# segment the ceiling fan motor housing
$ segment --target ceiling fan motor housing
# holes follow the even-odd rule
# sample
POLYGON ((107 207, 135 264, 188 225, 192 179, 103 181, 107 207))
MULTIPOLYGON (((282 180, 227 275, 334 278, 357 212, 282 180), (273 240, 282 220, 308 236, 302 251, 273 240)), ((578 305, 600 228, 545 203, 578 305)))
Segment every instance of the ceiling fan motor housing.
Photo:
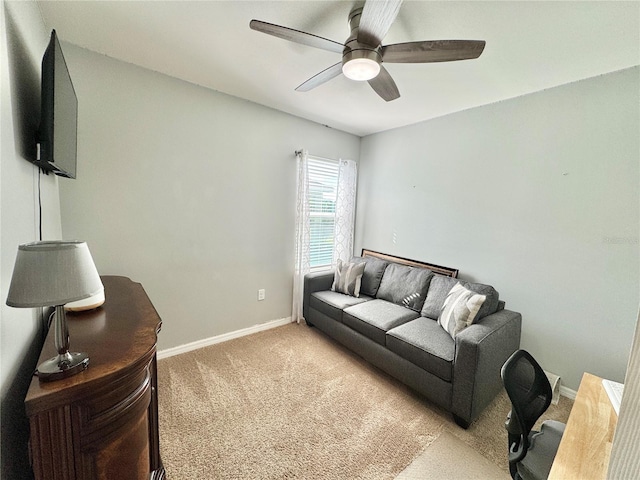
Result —
POLYGON ((355 80, 368 80, 376 76, 380 69, 380 65, 382 61, 381 46, 373 46, 361 43, 357 40, 361 15, 363 10, 362 8, 356 8, 351 11, 349 17, 349 22, 351 33, 345 43, 342 61, 343 71, 346 76, 355 80), (349 72, 349 67, 345 68, 348 63, 355 60, 358 64, 367 66, 371 73, 363 78, 354 78, 349 72))
POLYGON ((372 49, 366 46, 362 48, 345 48, 343 55, 343 65, 349 61, 355 59, 369 59, 381 64, 382 58, 380 54, 379 49, 372 49))

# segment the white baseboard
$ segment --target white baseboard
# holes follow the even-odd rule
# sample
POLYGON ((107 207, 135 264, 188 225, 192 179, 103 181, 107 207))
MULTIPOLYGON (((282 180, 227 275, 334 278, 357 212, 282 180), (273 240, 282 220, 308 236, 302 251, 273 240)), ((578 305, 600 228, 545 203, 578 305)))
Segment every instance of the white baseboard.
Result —
POLYGON ((192 351, 201 348, 244 336, 285 325, 291 323, 291 317, 284 318, 271 321, 235 331, 185 344, 158 351, 157 354, 157 359, 161 359, 192 351))
POLYGON ((569 388, 561 385, 559 390, 560 394, 561 395, 573 400, 575 400, 577 393, 576 391, 569 388))

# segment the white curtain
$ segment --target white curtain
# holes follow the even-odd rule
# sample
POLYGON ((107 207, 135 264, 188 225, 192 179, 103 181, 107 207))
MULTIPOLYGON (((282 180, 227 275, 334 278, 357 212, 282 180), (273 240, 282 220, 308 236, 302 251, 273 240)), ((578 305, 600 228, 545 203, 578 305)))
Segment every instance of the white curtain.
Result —
POLYGON ((295 237, 295 258, 293 288, 292 315, 292 321, 299 323, 303 316, 303 299, 304 277, 310 270, 310 251, 309 247, 310 237, 310 225, 308 191, 309 186, 308 163, 308 153, 306 150, 296 151, 297 175, 296 212, 295 237))
POLYGON ((349 261, 353 254, 355 218, 357 175, 357 166, 355 161, 349 160, 339 160, 338 179, 334 233, 334 247, 332 264, 336 265, 338 258, 345 262, 349 261))

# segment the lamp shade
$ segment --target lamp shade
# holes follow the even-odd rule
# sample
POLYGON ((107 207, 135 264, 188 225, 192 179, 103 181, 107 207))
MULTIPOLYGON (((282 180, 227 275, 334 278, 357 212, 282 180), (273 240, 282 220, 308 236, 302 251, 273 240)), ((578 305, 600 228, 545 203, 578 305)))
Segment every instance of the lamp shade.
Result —
POLYGON ((25 244, 19 246, 6 304, 13 307, 26 307, 57 306, 87 298, 100 293, 104 288, 101 281, 86 243, 78 241, 45 241, 25 244))

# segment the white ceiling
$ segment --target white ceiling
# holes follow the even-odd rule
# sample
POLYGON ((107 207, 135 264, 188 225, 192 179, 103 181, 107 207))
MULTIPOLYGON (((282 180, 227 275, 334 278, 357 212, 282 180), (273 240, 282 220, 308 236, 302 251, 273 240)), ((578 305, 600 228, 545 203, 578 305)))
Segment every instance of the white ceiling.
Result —
POLYGON ((349 34, 347 16, 356 1, 83 1, 43 1, 39 3, 47 27, 56 29, 62 40, 118 59, 362 136, 491 103, 640 64, 640 2, 606 2, 434 1, 405 1, 383 44, 422 40, 451 39, 486 40, 486 48, 479 59, 455 62, 424 64, 384 64, 397 83, 402 98, 388 103, 377 96, 366 82, 353 82, 341 76, 309 92, 294 92, 295 87, 322 70, 340 60, 341 55, 289 42, 249 29, 250 19, 257 19, 312 33, 343 43, 349 34))

